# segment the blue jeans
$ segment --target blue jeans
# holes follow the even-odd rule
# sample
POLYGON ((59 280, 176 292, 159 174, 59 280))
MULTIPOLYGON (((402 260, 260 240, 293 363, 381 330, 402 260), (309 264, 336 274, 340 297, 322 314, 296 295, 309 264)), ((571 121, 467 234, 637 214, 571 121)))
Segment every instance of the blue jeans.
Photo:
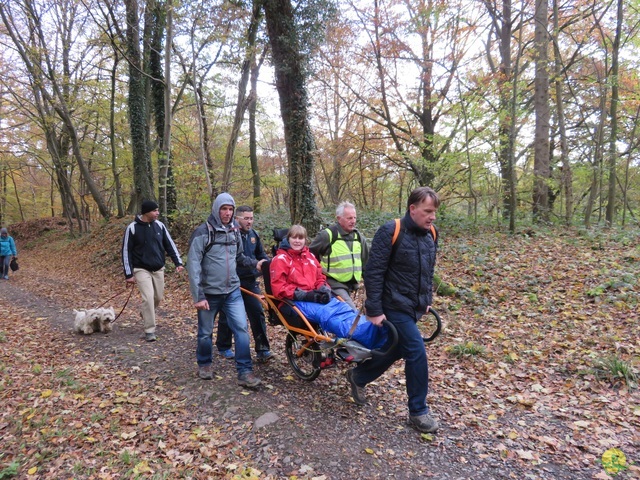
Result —
MULTIPOLYGON (((246 312, 253 336, 255 349, 256 353, 264 352, 270 350, 270 346, 267 335, 267 329, 264 311, 262 303, 255 296, 241 292, 246 312)), ((228 350, 232 348, 232 333, 227 323, 226 316, 222 312, 218 317, 218 327, 216 341, 216 346, 218 350, 228 350)), ((260 295, 261 293, 258 282, 254 280, 250 281, 241 281, 241 286, 246 289, 256 294, 260 295)))
MULTIPOLYGON (((398 332, 398 345, 384 357, 375 357, 360 364, 353 370, 353 379, 357 385, 364 386, 380 377, 395 361, 404 358, 405 362, 405 374, 409 413, 412 417, 429 413, 429 409, 426 403, 426 399, 428 391, 428 365, 425 346, 414 317, 406 313, 388 310, 384 312, 386 317, 396 328, 398 332)), ((388 342, 381 350, 387 349, 388 342)))
POLYGON ((250 341, 247 326, 246 315, 240 289, 238 288, 229 294, 217 295, 204 295, 209 304, 209 310, 197 310, 198 328, 196 357, 198 365, 202 366, 211 364, 213 345, 212 338, 215 316, 220 312, 224 312, 235 340, 235 361, 238 375, 253 371, 250 350, 250 341))
POLYGON ((0 256, 0 268, 1 272, 0 277, 1 278, 8 275, 10 269, 9 265, 12 257, 11 255, 7 255, 5 256, 0 256))

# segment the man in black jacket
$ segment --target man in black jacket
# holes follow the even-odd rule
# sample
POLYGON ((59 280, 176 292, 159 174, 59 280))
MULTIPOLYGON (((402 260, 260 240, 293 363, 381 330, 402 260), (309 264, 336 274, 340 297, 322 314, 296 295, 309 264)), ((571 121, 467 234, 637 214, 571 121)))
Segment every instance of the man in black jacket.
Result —
POLYGON ((380 325, 385 318, 396 326, 399 336, 397 347, 386 356, 373 358, 348 371, 347 376, 354 402, 359 405, 367 403, 364 387, 379 377, 399 358, 405 359, 405 373, 409 412, 409 423, 420 432, 435 432, 438 428, 438 421, 431 416, 426 400, 428 389, 428 365, 425 347, 416 323, 429 309, 432 303, 434 269, 436 261, 437 243, 432 234, 431 229, 440 201, 435 191, 427 187, 419 187, 411 193, 407 203, 407 211, 401 222, 401 234, 397 239, 397 245, 393 245, 394 221, 387 222, 379 228, 373 239, 368 262, 364 274, 364 280, 367 296, 365 304, 367 319, 375 325, 380 325))
POLYGON ((164 224, 157 220, 159 212, 157 203, 151 200, 142 201, 141 215, 135 217, 134 221, 127 226, 123 239, 122 258, 126 283, 136 283, 142 296, 141 313, 144 322, 145 340, 151 342, 156 340, 156 328, 155 311, 163 298, 164 286, 165 253, 170 256, 176 267, 176 272, 181 272, 183 267, 179 252, 168 231, 164 224))

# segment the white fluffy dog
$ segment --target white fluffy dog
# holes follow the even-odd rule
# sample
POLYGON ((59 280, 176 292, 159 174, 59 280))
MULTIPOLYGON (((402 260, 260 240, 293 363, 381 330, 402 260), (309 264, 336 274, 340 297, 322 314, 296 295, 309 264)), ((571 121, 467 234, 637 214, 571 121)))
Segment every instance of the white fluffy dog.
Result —
POLYGON ((94 332, 98 332, 107 333, 112 331, 113 325, 112 325, 115 320, 115 313, 113 307, 108 308, 101 308, 85 310, 73 310, 75 316, 74 331, 78 333, 91 334, 94 332))

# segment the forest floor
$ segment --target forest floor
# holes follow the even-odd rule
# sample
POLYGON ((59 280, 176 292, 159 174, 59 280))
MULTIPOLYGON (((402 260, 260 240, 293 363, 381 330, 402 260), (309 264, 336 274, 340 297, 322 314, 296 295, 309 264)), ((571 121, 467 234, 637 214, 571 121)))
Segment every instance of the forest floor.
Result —
MULTIPOLYGON (((324 371, 313 383, 297 379, 285 359, 283 327, 268 327, 276 360, 254 368, 264 383, 257 391, 237 387, 233 361, 215 358, 213 381, 197 379, 195 359, 196 321, 186 275, 167 267, 165 299, 159 311, 158 342, 145 343, 138 311, 139 297, 136 289, 110 334, 81 335, 72 333, 73 309, 98 307, 105 301, 119 313, 128 296, 120 265, 121 236, 128 220, 117 220, 94 228, 91 234, 73 240, 57 218, 10 226, 19 248, 20 269, 0 284, 0 478, 113 479, 119 478, 358 479, 362 478, 437 479, 568 479, 640 478, 640 394, 632 379, 640 365, 640 238, 637 232, 593 233, 563 230, 511 235, 495 232, 462 234, 441 232, 438 274, 457 288, 456 296, 435 296, 435 304, 445 323, 444 332, 428 348, 430 367, 429 403, 442 424, 436 435, 421 435, 407 425, 406 395, 401 361, 367 389, 370 405, 358 408, 350 399, 344 364, 324 371)), ((189 232, 174 236, 184 253, 189 232)))

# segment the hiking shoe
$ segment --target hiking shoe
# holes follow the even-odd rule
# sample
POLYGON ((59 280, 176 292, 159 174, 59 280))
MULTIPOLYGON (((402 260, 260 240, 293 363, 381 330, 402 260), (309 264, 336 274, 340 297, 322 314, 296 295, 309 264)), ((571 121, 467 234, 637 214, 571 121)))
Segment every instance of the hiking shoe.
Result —
POLYGON ((154 333, 145 333, 145 340, 148 342, 153 342, 157 340, 156 334, 154 333))
POLYGON ((417 416, 409 416, 409 424, 417 430, 424 433, 434 433, 439 429, 439 424, 437 420, 429 414, 425 414, 417 416))
POLYGON ((209 365, 205 365, 199 366, 198 371, 198 377, 204 380, 209 380, 213 379, 213 373, 212 364, 207 364, 209 365))
POLYGON ((361 406, 366 404, 367 402, 366 396, 364 391, 364 387, 361 387, 356 384, 353 375, 353 369, 347 370, 346 376, 351 388, 351 395, 355 404, 361 406))
POLYGON ((260 363, 266 363, 272 359, 274 358, 274 354, 271 351, 267 350, 268 351, 263 351, 257 352, 257 362, 260 363))
POLYGON ((234 359, 234 355, 235 357, 233 350, 229 349, 225 350, 220 350, 218 351, 218 355, 219 355, 226 359, 234 359))
POLYGON ((238 385, 247 387, 252 388, 256 387, 261 384, 261 380, 251 372, 247 372, 242 374, 238 378, 238 385))

